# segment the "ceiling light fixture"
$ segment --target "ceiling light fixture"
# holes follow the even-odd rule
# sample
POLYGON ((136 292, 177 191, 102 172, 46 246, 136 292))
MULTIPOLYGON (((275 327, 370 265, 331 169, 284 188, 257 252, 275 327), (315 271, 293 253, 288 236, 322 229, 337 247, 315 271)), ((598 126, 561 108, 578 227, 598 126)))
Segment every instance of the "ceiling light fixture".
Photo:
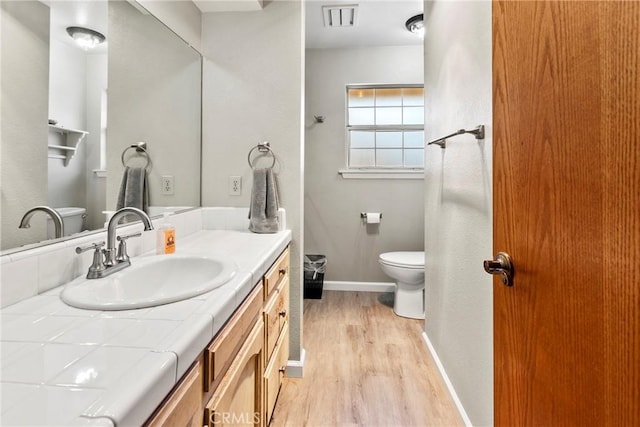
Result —
POLYGON ((96 31, 87 28, 81 27, 72 26, 65 28, 70 37, 72 37, 77 44, 85 50, 91 49, 95 48, 98 44, 103 43, 106 39, 104 35, 96 31))
POLYGON ((424 34, 424 25, 423 14, 418 14, 408 19, 405 24, 407 30, 418 35, 423 36, 424 34))

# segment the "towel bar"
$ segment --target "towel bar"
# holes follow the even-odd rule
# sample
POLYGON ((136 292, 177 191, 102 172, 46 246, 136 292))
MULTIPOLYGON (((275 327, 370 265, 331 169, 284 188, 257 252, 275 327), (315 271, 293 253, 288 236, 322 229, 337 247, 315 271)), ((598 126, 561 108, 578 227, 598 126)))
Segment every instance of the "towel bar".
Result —
POLYGON ((124 168, 126 166, 125 159, 125 155, 128 150, 133 149, 138 153, 142 153, 142 156, 146 159, 145 169, 149 170, 149 166, 151 165, 151 160, 149 154, 147 150, 147 146, 146 142, 140 142, 131 145, 123 150, 121 157, 121 162, 124 168))
POLYGON ((451 137, 458 135, 461 135, 467 133, 475 135, 476 139, 480 140, 485 138, 485 134, 484 125, 478 125, 474 130, 469 130, 461 129, 446 136, 439 138, 428 143, 427 145, 432 145, 434 144, 439 146, 443 149, 447 148, 446 147, 446 140, 451 137))
POLYGON ((248 154, 247 158, 249 166, 253 169, 253 165, 251 161, 251 157, 254 151, 257 150, 262 153, 268 153, 272 158, 272 163, 270 167, 271 168, 275 167, 276 159, 275 155, 270 147, 270 143, 266 141, 261 143, 260 143, 251 149, 248 154))

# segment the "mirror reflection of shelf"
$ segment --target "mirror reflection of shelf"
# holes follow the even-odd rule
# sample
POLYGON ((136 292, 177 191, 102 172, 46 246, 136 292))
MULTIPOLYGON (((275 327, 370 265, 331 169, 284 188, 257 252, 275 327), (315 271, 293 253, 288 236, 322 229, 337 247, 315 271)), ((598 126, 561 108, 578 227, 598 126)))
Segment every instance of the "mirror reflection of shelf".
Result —
POLYGON ((75 154, 79 143, 80 143, 89 132, 67 128, 57 125, 53 125, 49 124, 49 130, 59 133, 64 136, 65 145, 48 144, 49 152, 48 158, 60 159, 64 159, 64 166, 67 166, 75 154), (54 153, 51 152, 55 149, 54 153))

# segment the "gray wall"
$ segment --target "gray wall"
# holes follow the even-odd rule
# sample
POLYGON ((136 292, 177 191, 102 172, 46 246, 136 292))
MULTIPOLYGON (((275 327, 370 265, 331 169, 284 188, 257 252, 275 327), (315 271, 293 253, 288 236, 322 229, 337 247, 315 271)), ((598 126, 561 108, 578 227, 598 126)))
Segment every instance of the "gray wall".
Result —
POLYGON ((328 262, 325 280, 388 282, 392 280, 382 273, 377 260, 381 252, 407 250, 424 250, 424 183, 422 179, 343 179, 337 171, 346 167, 345 148, 345 84, 368 83, 423 83, 423 51, 421 46, 395 46, 348 49, 307 49, 306 54, 305 179, 305 253, 327 255, 328 262), (368 233, 360 218, 360 212, 380 212, 384 215, 376 233, 368 233), (325 115, 324 123, 314 123, 314 115, 325 115))
POLYGON ((1 241, 2 249, 16 247, 27 242, 36 242, 46 239, 46 220, 42 213, 32 219, 32 228, 27 230, 17 228, 22 215, 32 206, 47 204, 47 155, 49 67, 49 7, 35 1, 1 1, 1 62, 2 66, 1 81, 1 168, 0 177, 1 241))
POLYGON ((302 113, 304 68, 304 3, 297 1, 275 1, 267 4, 263 10, 254 12, 203 13, 203 53, 205 57, 203 81, 203 145, 202 194, 203 206, 219 206, 248 207, 251 188, 251 170, 247 162, 247 153, 260 141, 269 140, 278 159, 275 169, 278 179, 281 206, 287 210, 287 228, 292 229, 293 239, 291 249, 290 360, 300 359, 302 340, 302 322, 301 272, 303 240, 302 229, 303 155, 302 113), (242 196, 228 196, 228 180, 231 175, 243 177, 242 196))
POLYGON ((485 124, 487 135, 482 143, 469 134, 450 139, 445 150, 433 146, 427 149, 425 179, 426 316, 426 332, 469 418, 473 425, 493 425, 492 278, 483 271, 482 260, 492 258, 492 62, 491 39, 491 1, 451 2, 450 1, 425 2, 426 29, 425 44, 425 75, 427 139, 435 139, 461 128, 472 128, 480 124, 485 124))
POLYGON ((153 166, 148 178, 150 193, 150 205, 163 206, 198 206, 200 199, 200 165, 201 113, 200 109, 201 91, 201 63, 199 55, 174 34, 162 25, 152 15, 143 15, 126 2, 109 2, 109 22, 110 28, 108 76, 109 97, 108 101, 107 186, 107 209, 115 209, 117 196, 124 169, 121 163, 121 154, 125 148, 139 141, 146 141, 153 166), (162 195, 161 190, 161 179, 163 175, 174 175, 174 195, 162 195))

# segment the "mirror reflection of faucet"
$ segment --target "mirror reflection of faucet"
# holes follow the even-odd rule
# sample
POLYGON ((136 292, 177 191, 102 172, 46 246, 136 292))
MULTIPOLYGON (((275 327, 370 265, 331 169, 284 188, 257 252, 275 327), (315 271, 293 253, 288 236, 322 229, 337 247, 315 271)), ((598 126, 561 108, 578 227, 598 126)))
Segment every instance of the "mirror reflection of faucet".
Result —
POLYGON ((55 238, 59 238, 64 236, 64 226, 62 218, 60 214, 54 209, 50 207, 46 206, 37 206, 30 209, 25 213, 20 222, 19 228, 25 229, 30 228, 30 221, 32 217, 36 212, 40 211, 44 212, 51 217, 54 224, 55 230, 55 238))
POLYGON ((107 229, 107 237, 106 248, 102 249, 106 242, 95 243, 88 246, 76 248, 76 253, 81 253, 91 249, 94 249, 93 261, 87 273, 87 279, 95 279, 104 277, 121 270, 131 265, 129 257, 126 251, 126 239, 133 237, 139 237, 143 233, 136 233, 118 237, 119 247, 117 253, 115 248, 116 234, 116 228, 121 219, 126 216, 132 214, 138 216, 144 225, 144 231, 153 230, 153 226, 150 218, 145 212, 139 209, 131 207, 125 207, 115 212, 109 221, 107 229))

